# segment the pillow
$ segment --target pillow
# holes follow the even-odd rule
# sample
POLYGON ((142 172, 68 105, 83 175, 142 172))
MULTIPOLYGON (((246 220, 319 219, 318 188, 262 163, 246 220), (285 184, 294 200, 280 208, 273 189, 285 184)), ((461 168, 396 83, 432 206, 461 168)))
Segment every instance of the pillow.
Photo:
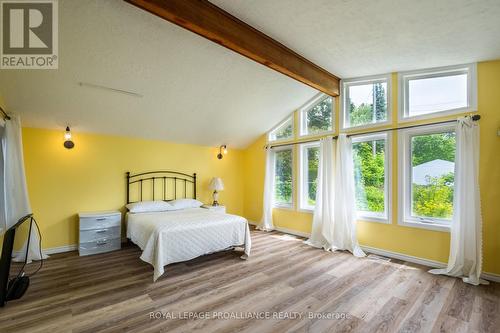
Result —
POLYGON ((175 210, 177 210, 189 208, 197 208, 203 205, 203 203, 197 200, 193 199, 179 199, 171 201, 170 200, 169 204, 174 207, 175 210))
POLYGON ((144 201, 140 202, 137 202, 129 204, 126 205, 126 208, 132 213, 154 212, 158 212, 174 210, 174 208, 168 202, 162 201, 144 201))

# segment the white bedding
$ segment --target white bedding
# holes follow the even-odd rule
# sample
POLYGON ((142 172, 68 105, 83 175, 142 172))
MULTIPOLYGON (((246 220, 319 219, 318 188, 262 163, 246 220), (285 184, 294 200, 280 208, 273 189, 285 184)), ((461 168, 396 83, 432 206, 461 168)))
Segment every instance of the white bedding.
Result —
POLYGON ((219 251, 236 246, 243 246, 245 255, 241 257, 245 259, 250 255, 251 241, 249 228, 247 220, 239 216, 220 213, 201 208, 193 208, 175 211, 127 214, 127 237, 144 251, 140 258, 154 267, 154 282, 164 273, 164 266, 173 263, 189 260, 199 256, 219 251))

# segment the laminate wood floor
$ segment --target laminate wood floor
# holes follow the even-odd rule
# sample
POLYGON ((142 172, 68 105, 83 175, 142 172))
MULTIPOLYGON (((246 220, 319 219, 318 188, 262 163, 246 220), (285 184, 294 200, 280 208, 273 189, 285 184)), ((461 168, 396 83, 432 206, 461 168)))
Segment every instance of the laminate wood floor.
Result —
MULTIPOLYGON (((358 259, 346 253, 331 253, 305 246, 300 238, 275 232, 265 233, 253 230, 252 235, 253 245, 251 258, 246 261, 239 259, 240 252, 228 251, 206 256, 187 262, 167 266, 165 275, 152 284, 153 268, 140 260, 140 251, 135 245, 126 245, 121 251, 80 258, 76 252, 53 255, 46 261, 42 270, 32 279, 30 288, 22 299, 10 302, 0 310, 0 332, 195 332, 457 332, 500 332, 500 284, 475 287, 465 284, 461 280, 427 273, 426 268, 399 261, 370 258, 358 259)), ((33 263, 29 269, 37 268, 33 263)))

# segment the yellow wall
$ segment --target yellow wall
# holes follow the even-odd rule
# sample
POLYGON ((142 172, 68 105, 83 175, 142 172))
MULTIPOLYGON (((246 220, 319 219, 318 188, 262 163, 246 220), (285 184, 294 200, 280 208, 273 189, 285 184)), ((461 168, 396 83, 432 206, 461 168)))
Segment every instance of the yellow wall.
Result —
POLYGON ((83 211, 123 209, 126 199, 125 171, 135 172, 157 170, 173 170, 188 173, 196 172, 198 176, 198 199, 206 203, 211 202, 211 193, 208 188, 210 177, 221 176, 225 185, 225 190, 220 193, 220 201, 227 206, 228 213, 243 214, 243 152, 231 148, 221 161, 216 158, 217 148, 101 135, 74 132, 75 149, 68 150, 63 147, 63 131, 23 128, 24 153, 29 194, 33 211, 42 229, 44 249, 74 244, 78 243, 78 224, 77 213, 83 211))
MULTIPOLYGON (((478 63, 478 112, 481 116, 481 142, 480 179, 483 225, 484 272, 500 274, 500 214, 496 206, 500 203, 500 137, 496 135, 500 126, 500 61, 478 63)), ((397 151, 397 133, 393 131, 392 190, 393 195, 391 224, 385 224, 359 221, 358 226, 358 239, 362 245, 369 246, 413 256, 447 263, 449 251, 449 233, 402 226, 397 225, 398 189, 397 172, 398 168, 397 151)), ((266 143, 266 136, 262 136, 244 151, 246 187, 245 185, 245 195, 244 214, 249 220, 259 222, 261 217, 265 156, 263 147, 266 143)), ((273 215, 275 226, 307 233, 311 230, 312 214, 294 210, 274 209, 273 215)), ((397 74, 392 75, 392 126, 397 127, 398 104, 397 95, 397 74)), ((336 124, 338 133, 339 115, 337 101, 336 124)), ((426 120, 432 122, 454 118, 454 117, 426 120)), ((294 201, 297 208, 297 186, 295 186, 294 201)), ((295 163, 294 173, 298 176, 298 163, 295 163)), ((298 156, 297 146, 294 147, 296 160, 298 156)), ((294 119, 297 125, 297 111, 294 119)), ((425 123, 422 121, 414 123, 425 123)))

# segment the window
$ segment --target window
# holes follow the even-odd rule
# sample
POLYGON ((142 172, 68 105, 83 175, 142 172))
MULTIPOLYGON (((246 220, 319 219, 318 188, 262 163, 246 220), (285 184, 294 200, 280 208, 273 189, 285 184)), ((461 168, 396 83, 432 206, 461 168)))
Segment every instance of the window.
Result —
POLYGON ((269 141, 273 141, 288 140, 293 138, 294 127, 293 124, 293 113, 292 116, 291 116, 277 126, 272 130, 270 131, 268 139, 269 141))
POLYGON ((473 63, 472 65, 467 65, 399 73, 400 93, 400 119, 417 119, 434 117, 454 113, 476 111, 476 67, 473 63))
POLYGON ((319 159, 319 142, 303 144, 300 147, 300 199, 299 208, 306 210, 313 210, 315 205, 318 173, 319 159))
POLYGON ((406 130, 400 135, 400 155, 402 159, 402 165, 400 169, 400 196, 401 200, 400 215, 400 223, 440 230, 447 230, 453 215, 454 168, 456 141, 455 137, 454 126, 430 126, 406 130))
POLYGON ((293 148, 288 146, 289 147, 283 147, 275 148, 275 157, 274 159, 275 169, 274 202, 276 207, 287 207, 291 208, 293 205, 293 148))
POLYGON ((385 124, 389 121, 391 112, 390 95, 390 75, 385 75, 387 76, 359 79, 342 80, 342 91, 343 95, 342 104, 342 129, 357 127, 371 127, 376 125, 385 124))
POLYGON ((319 134, 333 131, 333 121, 334 117, 333 110, 333 104, 334 100, 333 97, 322 94, 317 96, 300 111, 300 135, 302 136, 319 134))
POLYGON ((389 222, 390 190, 389 186, 390 168, 390 133, 353 137, 353 153, 356 205, 360 219, 365 220, 379 222, 389 222))

